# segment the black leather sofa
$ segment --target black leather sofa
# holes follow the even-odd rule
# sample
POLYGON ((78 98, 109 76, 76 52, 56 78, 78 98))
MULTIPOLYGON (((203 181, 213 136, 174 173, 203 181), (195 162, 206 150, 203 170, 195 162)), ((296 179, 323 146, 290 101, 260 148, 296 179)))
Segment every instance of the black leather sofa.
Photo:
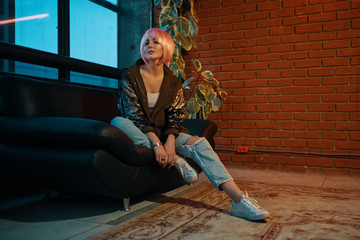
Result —
MULTIPOLYGON (((117 91, 73 84, 0 73, 0 180, 2 190, 19 191, 37 189, 55 190, 61 193, 98 195, 119 198, 123 199, 123 207, 127 210, 130 198, 149 192, 169 184, 183 181, 175 168, 163 168, 155 163, 153 151, 145 147, 136 146, 123 132, 109 124, 112 118, 119 115, 117 108, 117 91)), ((185 120, 183 125, 189 129, 192 135, 205 136, 214 147, 213 138, 218 128, 213 122, 206 120, 185 120)), ((199 168, 190 158, 189 162, 200 172, 199 168)))

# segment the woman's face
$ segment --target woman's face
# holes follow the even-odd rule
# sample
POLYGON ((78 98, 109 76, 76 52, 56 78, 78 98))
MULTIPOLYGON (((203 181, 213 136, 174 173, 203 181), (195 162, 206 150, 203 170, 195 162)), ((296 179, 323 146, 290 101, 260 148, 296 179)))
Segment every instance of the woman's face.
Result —
POLYGON ((155 39, 149 38, 146 39, 143 49, 144 53, 145 60, 155 62, 158 60, 158 61, 162 59, 163 53, 163 48, 161 44, 155 39))

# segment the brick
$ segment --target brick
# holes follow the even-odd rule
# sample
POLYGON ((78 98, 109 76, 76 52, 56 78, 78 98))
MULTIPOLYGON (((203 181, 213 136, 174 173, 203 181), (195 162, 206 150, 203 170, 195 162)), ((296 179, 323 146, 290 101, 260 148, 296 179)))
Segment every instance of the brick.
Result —
MULTIPOLYGON (((336 143, 335 144, 337 149, 345 149, 352 150, 352 149, 356 150, 360 149, 360 141, 336 141, 336 143)), ((359 167, 360 169, 360 165, 359 163, 359 167)), ((358 161, 359 162, 360 164, 360 161, 358 161)))
POLYGON ((241 120, 243 119, 243 115, 238 113, 222 113, 221 115, 221 119, 224 120, 241 120))
POLYGON ((327 58, 329 59, 324 59, 322 60, 322 64, 324 67, 337 66, 345 66, 349 64, 349 59, 347 58, 327 58))
POLYGON ((305 35, 298 34, 300 35, 296 35, 282 36, 281 39, 281 43, 293 43, 306 42, 307 40, 307 35, 303 34, 305 35))
POLYGON ((272 138, 291 138, 292 136, 292 131, 275 130, 269 130, 268 133, 269 137, 272 138))
POLYGON ((331 40, 335 40, 336 38, 336 33, 334 32, 325 32, 327 33, 321 32, 323 33, 316 33, 309 35, 309 38, 308 36, 310 42, 315 41, 331 40))
POLYGON ((320 67, 321 65, 321 60, 319 59, 310 59, 306 60, 299 60, 295 61, 295 67, 298 68, 305 68, 320 67))
POLYGON ((321 86, 317 87, 313 86, 315 87, 308 87, 307 89, 307 93, 310 94, 320 94, 318 93, 326 94, 335 93, 335 90, 333 86, 321 86))
POLYGON ((272 87, 290 86, 292 85, 292 79, 290 78, 281 78, 277 79, 271 79, 271 81, 269 81, 269 86, 272 87))
POLYGON ((265 96, 245 96, 244 99, 244 103, 263 103, 267 102, 267 97, 265 96))
POLYGON ((291 96, 269 96, 269 102, 272 103, 288 103, 292 102, 293 97, 291 96))
POLYGON ((305 78, 300 78, 294 79, 293 85, 298 86, 320 86, 321 82, 321 78, 316 77, 310 78, 311 77, 307 77, 305 78))
POLYGON ((227 32, 231 32, 233 29, 231 24, 221 24, 223 25, 219 25, 211 26, 210 29, 210 33, 218 33, 227 32))
POLYGON ((293 68, 293 63, 288 61, 282 61, 278 62, 270 62, 269 65, 269 69, 280 69, 293 68))
POLYGON ((261 146, 279 146, 280 144, 280 140, 276 139, 256 139, 256 145, 261 146))
MULTIPOLYGON (((258 39, 256 41, 256 45, 261 46, 273 45, 277 45, 281 43, 281 41, 280 37, 268 37, 264 38, 258 39)), ((253 42, 255 41, 252 40, 248 40, 253 42)))
POLYGON ((351 57, 350 62, 351 65, 359 65, 360 63, 360 57, 351 57))
POLYGON ((336 19, 336 13, 334 12, 330 12, 326 13, 313 15, 309 15, 308 18, 309 23, 320 22, 335 21, 336 19))
POLYGON ((244 33, 242 32, 233 31, 231 32, 223 33, 220 35, 223 40, 236 40, 243 39, 244 37, 244 33))
POLYGON ((287 35, 294 34, 295 32, 295 30, 293 26, 287 26, 285 27, 271 28, 269 32, 269 35, 272 36, 287 35))
POLYGON ((268 47, 263 47, 259 46, 261 47, 254 47, 246 48, 245 50, 245 54, 267 54, 268 52, 268 47))
MULTIPOLYGON (((312 77, 321 76, 330 76, 334 75, 335 69, 333 68, 313 68, 308 70, 308 76, 312 77)), ((337 75, 339 75, 338 73, 337 75)))
POLYGON ((339 93, 355 93, 360 92, 360 86, 353 85, 351 86, 336 86, 336 92, 339 93))
POLYGON ((280 53, 272 53, 270 54, 264 54, 257 56, 256 55, 256 60, 259 62, 269 62, 273 61, 280 60, 281 56, 280 53))
POLYGON ((302 33, 312 33, 321 32, 322 30, 322 24, 320 23, 313 23, 309 24, 299 25, 295 26, 295 33, 299 34, 302 33))
POLYGON ((336 55, 336 50, 321 50, 319 51, 309 51, 309 58, 318 58, 335 57, 336 55))
POLYGON ((360 93, 356 93, 358 94, 351 94, 350 97, 350 102, 360 102, 360 93))
POLYGON ((255 41, 251 39, 252 40, 247 39, 243 39, 238 41, 233 41, 233 44, 235 48, 239 48, 254 47, 256 46, 256 42, 255 41))
POLYGON ((266 114, 260 113, 247 113, 243 114, 245 115, 244 119, 247 120, 265 120, 266 118, 266 114))
POLYGON ((282 2, 282 6, 283 8, 294 7, 306 6, 307 4, 307 0, 283 0, 282 2))
POLYGON ((278 104, 258 104, 256 108, 258 113, 267 112, 279 112, 280 110, 280 105, 278 104))
POLYGON ((284 147, 290 147, 301 148, 305 148, 307 144, 307 140, 297 139, 281 139, 281 146, 284 147))
POLYGON ((352 66, 348 67, 338 67, 336 70, 336 75, 359 75, 360 73, 360 67, 356 66, 352 66))
POLYGON ((232 41, 222 41, 220 42, 211 42, 210 45, 210 49, 217 49, 232 48, 232 41))
POLYGON ((227 64, 232 62, 232 57, 220 57, 218 58, 212 58, 211 60, 211 64, 227 64))
POLYGON ((322 131, 321 136, 324 139, 341 140, 347 140, 348 138, 348 132, 340 131, 322 131))
POLYGON ((290 9, 285 9, 270 11, 270 18, 276 18, 287 17, 294 16, 294 9, 292 8, 288 8, 290 9))
POLYGON ((326 122, 317 121, 313 122, 308 122, 308 124, 307 129, 310 130, 334 130, 335 128, 335 124, 332 122, 326 122))
POLYGON ((333 112, 335 109, 335 104, 323 103, 313 103, 308 105, 308 111, 311 112, 333 112))
POLYGON ((254 62, 256 61, 256 56, 254 55, 242 55, 244 56, 235 57, 233 58, 233 62, 235 63, 239 63, 254 62))
POLYGON ((241 13, 245 13, 252 12, 256 11, 256 4, 247 4, 245 5, 237 6, 233 7, 233 14, 241 13))
POLYGON ((306 70, 299 69, 296 69, 292 70, 282 70, 281 75, 281 77, 305 77, 307 75, 306 70))
POLYGON ((249 30, 245 32, 244 38, 246 39, 250 38, 254 38, 267 37, 268 35, 268 30, 266 29, 257 29, 255 30, 249 30))
POLYGON ((340 85, 347 84, 349 83, 349 79, 348 77, 344 77, 334 76, 332 77, 326 77, 322 78, 322 84, 325 85, 340 85))
POLYGON ((242 71, 243 69, 243 64, 231 64, 227 65, 222 65, 221 67, 221 71, 225 71, 225 72, 229 71, 233 72, 234 71, 242 71))
POLYGON ((292 118, 292 113, 269 113, 268 115, 268 119, 271 120, 292 120, 293 116, 292 118))
POLYGON ((245 21, 252 21, 256 20, 265 19, 269 17, 269 13, 266 11, 264 12, 257 12, 249 13, 245 13, 245 21))
POLYGON ((258 70, 262 70, 267 69, 268 65, 267 63, 245 63, 244 65, 244 69, 245 71, 258 70))
MULTIPOLYGON (((225 24, 230 23, 235 23, 244 21, 244 16, 242 15, 237 15, 229 13, 230 14, 224 14, 223 18, 222 16, 221 19, 221 23, 225 24)), ((230 10, 231 12, 231 9, 230 10)))
POLYGON ((331 31, 345 30, 350 29, 350 21, 346 20, 342 21, 331 22, 323 23, 323 30, 324 32, 331 31))
POLYGON ((356 29, 354 30, 338 31, 337 32, 337 39, 354 38, 359 38, 360 36, 360 29, 356 29))
POLYGON ((357 131, 355 130, 359 131, 360 129, 360 122, 336 122, 336 130, 343 131, 357 131))
POLYGON ((244 80, 248 80, 255 79, 256 75, 255 77, 255 72, 244 72, 240 73, 234 73, 233 75, 233 79, 236 80, 240 79, 244 80))
POLYGON ((244 86, 249 88, 260 87, 266 87, 267 85, 267 81, 265 80, 248 80, 244 82, 246 83, 245 84, 244 86))
POLYGON ((221 24, 221 19, 219 18, 206 18, 204 19, 199 19, 199 25, 204 26, 210 26, 217 25, 221 24))
POLYGON ((322 6, 320 5, 311 5, 313 6, 300 7, 295 9, 295 15, 304 15, 320 13, 322 12, 322 6))
POLYGON ((255 112, 256 108, 256 106, 251 104, 234 104, 233 107, 233 111, 236 112, 255 112))
POLYGON ((321 115, 321 120, 326 121, 347 121, 349 118, 349 114, 347 113, 335 113, 323 112, 321 115))
POLYGON ((321 135, 320 133, 322 132, 319 131, 295 131, 293 132, 294 138, 307 139, 320 139, 321 135))
POLYGON ((360 139, 360 131, 351 131, 350 134, 349 140, 355 141, 359 141, 360 139))
POLYGON ((320 158, 311 158, 307 160, 307 166, 311 166, 324 167, 333 167, 334 165, 334 159, 320 158))
POLYGON ((270 46, 269 49, 269 53, 277 53, 288 52, 292 52, 293 50, 293 45, 291 44, 281 44, 283 45, 270 46))
POLYGON ((320 113, 294 113, 294 120, 300 120, 309 121, 313 121, 320 120, 320 113))
POLYGON ((285 60, 289 60, 302 59, 306 59, 307 57, 307 52, 292 52, 288 53, 282 53, 282 58, 280 59, 285 60))
POLYGON ((220 131, 220 135, 223 137, 242 137, 243 135, 243 130, 241 129, 223 129, 220 131))
POLYGON ((278 70, 270 70, 266 71, 259 71, 257 74, 257 78, 260 79, 265 79, 276 78, 280 78, 280 71, 278 70))
POLYGON ((242 55, 244 54, 244 50, 242 49, 224 49, 226 50, 221 50, 221 55, 224 56, 229 56, 242 55))
POLYGON ((321 42, 310 42, 308 43, 299 43, 295 44, 295 51, 301 51, 316 50, 320 50, 322 48, 321 44, 322 46, 321 42))
POLYGON ((258 4, 257 5, 257 11, 273 10, 277 10, 280 9, 281 6, 280 1, 276 1, 278 2, 266 2, 258 4))
POLYGON ((201 4, 201 9, 208 9, 219 8, 221 6, 221 2, 216 0, 214 1, 208 1, 203 3, 199 3, 201 4))
POLYGON ((266 130, 262 130, 246 129, 248 130, 244 130, 244 137, 255 138, 262 138, 267 137, 267 132, 266 130))
POLYGON ((349 96, 344 94, 338 94, 334 95, 323 95, 322 98, 322 102, 348 102, 349 100, 349 96))
POLYGON ((350 40, 339 40, 335 41, 325 41, 323 44, 323 49, 331 49, 348 48, 350 45, 350 40))
POLYGON ((286 26, 291 25, 295 25, 307 23, 307 16, 294 16, 296 17, 291 17, 283 18, 283 25, 286 26))
POLYGON ((285 122, 285 121, 281 123, 281 129, 288 130, 305 130, 306 128, 306 122, 300 121, 293 121, 285 122))
POLYGON ((280 93, 280 89, 276 88, 271 88, 265 87, 267 88, 257 88, 256 91, 256 95, 279 95, 280 93))
POLYGON ((360 28, 360 19, 352 19, 351 22, 351 26, 353 29, 358 28, 360 28))
POLYGON ((296 103, 317 103, 321 101, 320 96, 321 95, 297 95, 292 98, 294 98, 293 102, 296 103))
POLYGON ((282 158, 281 159, 281 164, 288 165, 297 165, 302 166, 306 164, 306 158, 292 157, 284 157, 282 158))
POLYGON ((360 15, 360 9, 352 9, 354 10, 344 11, 338 11, 337 14, 337 19, 349 19, 358 18, 360 15))
POLYGON ((306 112, 306 104, 293 103, 291 104, 282 104, 281 107, 282 112, 306 112))
MULTIPOLYGON (((232 8, 227 8, 221 7, 223 8, 219 8, 211 9, 210 11, 210 15, 211 17, 228 16, 232 14, 232 8)), ((237 16, 237 15, 233 15, 233 16, 236 20, 237 16)), ((238 19, 240 20, 243 21, 243 18, 238 19)), ((211 18, 214 19, 216 18, 211 18)))
POLYGON ((255 21, 253 22, 244 22, 234 23, 233 26, 233 30, 238 31, 236 30, 241 30, 256 29, 256 23, 255 21))
POLYGON ((360 169, 360 162, 359 160, 349 159, 335 159, 335 167, 340 168, 353 168, 360 169))
POLYGON ((281 20, 282 19, 266 19, 264 20, 260 20, 256 21, 257 28, 276 27, 278 27, 282 25, 281 20))
POLYGON ((350 3, 347 1, 342 1, 344 2, 340 2, 325 4, 323 6, 323 11, 326 12, 333 11, 346 10, 350 8, 350 3))
POLYGON ((284 95, 292 95, 305 94, 306 92, 306 88, 301 86, 298 86, 294 87, 285 87, 281 89, 281 93, 284 95))

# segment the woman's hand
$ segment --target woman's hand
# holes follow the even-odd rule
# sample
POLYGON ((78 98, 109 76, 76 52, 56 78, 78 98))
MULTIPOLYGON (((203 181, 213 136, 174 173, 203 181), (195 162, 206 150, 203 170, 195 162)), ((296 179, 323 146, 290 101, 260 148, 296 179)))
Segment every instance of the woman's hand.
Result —
POLYGON ((163 167, 165 167, 168 163, 168 155, 166 151, 162 145, 158 145, 160 146, 155 146, 154 149, 156 161, 163 167))
POLYGON ((177 156, 175 150, 175 136, 171 134, 169 134, 166 143, 164 144, 164 148, 168 156, 167 163, 168 164, 170 164, 177 160, 177 156))

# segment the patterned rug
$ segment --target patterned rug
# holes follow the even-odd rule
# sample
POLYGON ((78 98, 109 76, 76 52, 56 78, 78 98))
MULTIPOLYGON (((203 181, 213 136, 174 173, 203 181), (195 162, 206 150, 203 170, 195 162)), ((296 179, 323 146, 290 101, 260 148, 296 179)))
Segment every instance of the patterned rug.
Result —
POLYGON ((111 239, 191 239, 197 240, 206 239, 290 239, 360 239, 360 191, 339 189, 307 187, 248 182, 237 182, 242 189, 247 189, 249 196, 258 200, 259 204, 269 211, 273 215, 267 220, 254 222, 230 216, 231 200, 222 192, 217 192, 211 184, 195 185, 192 190, 182 195, 171 198, 164 197, 159 200, 159 206, 120 223, 106 231, 94 236, 90 240, 111 239))

